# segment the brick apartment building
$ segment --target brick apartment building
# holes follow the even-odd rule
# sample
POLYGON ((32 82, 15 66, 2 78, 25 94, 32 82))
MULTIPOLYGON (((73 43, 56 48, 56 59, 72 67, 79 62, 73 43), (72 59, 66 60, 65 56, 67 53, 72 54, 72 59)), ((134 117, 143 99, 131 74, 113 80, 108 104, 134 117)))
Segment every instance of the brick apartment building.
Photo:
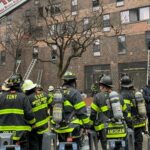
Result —
MULTIPOLYGON (((128 73, 134 80, 135 87, 138 89, 146 84, 147 70, 148 47, 148 43, 150 43, 150 0, 103 0, 102 4, 99 0, 53 0, 54 9, 59 16, 59 8, 64 7, 69 9, 72 15, 76 15, 80 18, 83 18, 83 26, 86 26, 89 22, 90 17, 88 17, 91 13, 95 13, 100 9, 100 5, 103 5, 104 11, 102 16, 103 24, 103 34, 107 34, 107 37, 102 37, 93 42, 88 49, 81 58, 77 58, 72 61, 68 69, 76 73, 78 79, 77 82, 79 89, 87 93, 90 93, 90 87, 97 79, 102 73, 109 74, 111 75, 115 89, 119 89, 119 83, 120 77, 122 73, 128 73), (112 32, 112 23, 114 27, 120 27, 121 32, 118 36, 112 32)), ((30 77, 32 79, 36 82, 38 76, 38 72, 41 70, 43 71, 41 82, 45 89, 51 84, 57 86, 58 82, 57 81, 55 65, 50 63, 44 63, 38 62, 34 68, 30 77)), ((28 10, 37 10, 38 4, 45 5, 44 0, 35 0, 29 2, 25 4, 21 7, 17 9, 7 16, 6 19, 1 20, 0 31, 1 29, 1 33, 5 27, 9 18, 11 20, 20 13, 23 13, 28 10)), ((0 80, 2 81, 8 77, 12 73, 12 68, 11 64, 13 61, 11 57, 1 49, 0 58, 0 73, 1 71, 0 80)), ((25 73, 32 59, 32 49, 28 47, 28 50, 23 50, 22 61, 19 71, 23 74, 25 73)), ((39 57, 45 59, 49 59, 51 53, 48 51, 46 46, 41 46, 39 49, 39 57)), ((38 20, 37 24, 41 22, 38 20)))

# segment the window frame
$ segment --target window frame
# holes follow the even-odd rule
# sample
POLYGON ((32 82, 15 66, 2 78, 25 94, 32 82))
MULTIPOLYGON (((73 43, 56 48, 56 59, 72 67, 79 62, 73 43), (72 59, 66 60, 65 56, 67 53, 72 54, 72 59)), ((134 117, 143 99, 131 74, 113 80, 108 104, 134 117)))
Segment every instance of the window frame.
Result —
POLYGON ((104 14, 103 17, 103 31, 106 32, 110 31, 110 18, 110 14, 104 14), (108 24, 109 26, 107 26, 108 24), (108 18, 107 19, 107 17, 108 17, 108 18), (105 25, 106 25, 106 26, 105 27, 105 25))
POLYGON ((93 56, 100 56, 101 55, 100 51, 101 53, 101 48, 100 39, 96 39, 93 41, 92 48, 93 52, 93 56))
POLYGON ((126 35, 122 34, 124 35, 121 35, 117 36, 118 46, 118 53, 121 54, 125 54, 127 50, 126 39, 126 35), (122 40, 121 39, 122 36, 125 40, 124 41, 122 40), (120 45, 121 43, 121 47, 120 45))

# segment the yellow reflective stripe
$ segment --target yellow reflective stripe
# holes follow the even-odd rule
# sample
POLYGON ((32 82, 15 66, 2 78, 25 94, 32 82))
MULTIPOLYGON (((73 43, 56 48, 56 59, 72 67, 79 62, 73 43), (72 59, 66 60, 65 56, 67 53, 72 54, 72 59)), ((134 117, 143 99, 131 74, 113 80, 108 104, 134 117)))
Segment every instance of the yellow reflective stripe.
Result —
POLYGON ((29 124, 32 124, 36 122, 36 119, 35 118, 33 119, 27 122, 29 122, 29 124))
POLYGON ((101 124, 97 126, 94 126, 95 130, 97 131, 101 130, 105 128, 105 125, 103 124, 101 124))
POLYGON ((96 104, 92 103, 91 106, 91 108, 97 112, 99 112, 99 108, 96 104))
POLYGON ((0 126, 0 131, 10 131, 14 130, 15 131, 31 131, 31 127, 29 126, 0 126))
POLYGON ((124 111, 128 108, 127 107, 125 103, 122 108, 123 112, 124 111))
POLYGON ((125 133, 123 134, 118 134, 106 135, 107 138, 117 138, 126 137, 127 134, 125 133))
POLYGON ((32 111, 35 112, 42 109, 47 108, 49 106, 46 104, 42 104, 42 105, 32 108, 32 111))
POLYGON ((25 112, 21 109, 15 109, 11 108, 13 109, 4 109, 0 110, 0 115, 13 113, 14 114, 19 114, 23 115, 24 113, 25 112))
POLYGON ((124 99, 124 103, 127 104, 131 105, 131 101, 127 99, 124 99))
POLYGON ((36 132, 39 134, 42 134, 48 131, 49 131, 48 127, 47 129, 40 131, 36 132))
POLYGON ((127 116, 127 117, 131 117, 131 113, 129 112, 127 116))
POLYGON ((82 125, 82 121, 78 119, 74 119, 76 120, 71 121, 71 123, 78 124, 82 125))
POLYGON ((35 126, 36 127, 42 126, 43 125, 47 123, 48 123, 49 119, 49 117, 47 117, 47 118, 43 120, 36 123, 35 126))
POLYGON ((83 123, 86 124, 90 122, 90 119, 87 117, 86 119, 82 119, 83 123))
POLYGON ((90 125, 93 125, 94 124, 93 120, 90 119, 90 125))
POLYGON ((134 128, 137 128, 142 127, 146 125, 145 123, 141 123, 143 124, 134 125, 134 128))
POLYGON ((108 126, 109 127, 124 127, 124 125, 120 124, 109 123, 108 126))
POLYGON ((52 118, 51 123, 54 124, 55 124, 54 120, 52 118))
POLYGON ((86 106, 86 105, 84 101, 80 102, 74 105, 74 107, 76 110, 80 109, 85 106, 86 106))
POLYGON ((51 96, 48 101, 48 104, 51 104, 53 100, 53 97, 51 96))
POLYGON ((64 102, 64 106, 68 106, 73 107, 73 105, 69 102, 71 101, 65 100, 64 102))
POLYGON ((54 130, 54 131, 58 133, 68 133, 73 132, 74 128, 67 128, 69 129, 59 130, 60 129, 54 130))
POLYGON ((12 139, 17 141, 20 140, 20 137, 13 136, 12 139))
POLYGON ((102 112, 108 111, 108 106, 103 106, 100 108, 102 112))

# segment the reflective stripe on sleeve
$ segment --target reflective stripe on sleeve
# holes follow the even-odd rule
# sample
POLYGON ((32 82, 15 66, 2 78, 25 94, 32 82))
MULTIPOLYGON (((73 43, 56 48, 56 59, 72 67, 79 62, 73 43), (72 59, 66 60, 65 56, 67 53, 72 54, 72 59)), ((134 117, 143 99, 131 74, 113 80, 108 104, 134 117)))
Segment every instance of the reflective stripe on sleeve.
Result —
POLYGON ((48 123, 49 119, 49 117, 47 117, 47 118, 43 120, 36 123, 35 126, 36 127, 42 126, 43 125, 47 123, 48 123))
POLYGON ((99 112, 99 108, 96 104, 92 103, 91 106, 91 108, 97 112, 99 112))
POLYGON ((81 108, 86 106, 85 102, 83 101, 80 102, 74 105, 74 107, 76 110, 81 109, 81 108))
POLYGON ((124 99, 124 103, 127 104, 131 105, 131 101, 127 99, 124 99))
POLYGON ((95 130, 98 131, 99 131, 105 128, 105 125, 103 124, 101 124, 97 126, 94 126, 95 130))
POLYGON ((108 111, 108 106, 102 106, 101 109, 102 112, 108 111))
POLYGON ((83 119, 82 120, 84 124, 86 124, 90 122, 90 120, 87 116, 87 118, 83 119))
POLYGON ((73 107, 73 105, 69 102, 71 101, 65 100, 64 102, 64 106, 68 106, 73 107))
POLYGON ((33 124, 37 121, 36 120, 35 118, 31 120, 27 122, 29 122, 29 124, 33 124))

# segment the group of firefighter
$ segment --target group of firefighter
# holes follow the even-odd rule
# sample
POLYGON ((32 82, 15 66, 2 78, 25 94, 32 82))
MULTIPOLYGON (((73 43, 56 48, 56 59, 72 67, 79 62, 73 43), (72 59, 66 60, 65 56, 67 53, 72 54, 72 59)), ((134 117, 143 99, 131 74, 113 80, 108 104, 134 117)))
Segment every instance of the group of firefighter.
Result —
MULTIPOLYGON (((142 150, 143 136, 142 134, 147 131, 146 126, 147 113, 146 110, 146 96, 150 96, 150 92, 145 88, 141 91, 136 91, 134 87, 133 82, 127 74, 123 75, 120 82, 120 91, 118 92, 113 90, 112 78, 108 75, 101 76, 98 82, 99 88, 99 92, 93 95, 93 101, 91 105, 91 110, 90 115, 88 115, 86 105, 82 97, 80 92, 77 88, 76 81, 77 79, 75 74, 67 70, 63 77, 63 83, 59 89, 49 85, 48 92, 45 92, 41 86, 28 79, 23 81, 23 80, 20 74, 13 74, 6 82, 1 85, 0 102, 0 133, 12 133, 12 137, 14 144, 20 145, 21 150, 42 150, 43 138, 43 133, 50 131, 57 134, 59 142, 66 142, 71 136, 71 140, 77 143, 78 149, 82 148, 82 136, 86 134, 90 129, 95 131, 100 142, 103 150, 107 150, 107 143, 108 139, 123 139, 127 142, 127 129, 129 128, 134 131, 135 146, 136 150, 142 150)), ((115 150, 120 149, 120 145, 115 145, 115 150)))

